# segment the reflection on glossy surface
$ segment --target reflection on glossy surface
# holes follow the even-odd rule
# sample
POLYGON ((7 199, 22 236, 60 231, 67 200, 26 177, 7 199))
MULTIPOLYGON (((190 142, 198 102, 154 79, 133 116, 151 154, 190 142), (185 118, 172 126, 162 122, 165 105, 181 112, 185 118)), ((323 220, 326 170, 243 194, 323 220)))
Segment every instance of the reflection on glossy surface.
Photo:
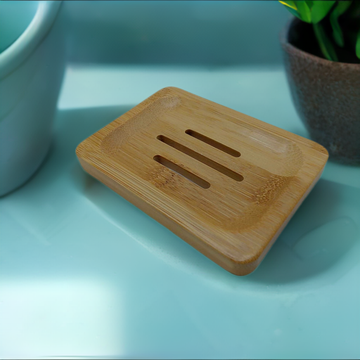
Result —
POLYGON ((67 279, 59 280, 55 279, 39 281, 34 280, 16 281, 10 280, 0 284, 1 299, 1 317, 0 330, 1 352, 2 358, 25 358, 56 354, 60 356, 85 356, 95 354, 121 354, 121 324, 115 321, 115 314, 122 311, 118 300, 115 304, 113 291, 106 284, 86 279, 67 279), (18 346, 18 339, 22 339, 21 346, 18 346))
MULTIPOLYGON (((0 200, 0 317, 8 319, 0 324, 0 330, 6 332, 6 347, 0 344, 1 357, 16 357, 19 342, 26 344, 24 352, 37 351, 37 357, 73 356, 82 354, 87 357, 160 358, 358 358, 360 354, 359 304, 360 258, 359 236, 360 216, 360 188, 332 180, 331 170, 319 182, 288 225, 258 269, 247 277, 236 277, 219 267, 135 207, 83 172, 75 157, 75 147, 84 139, 131 107, 124 102, 121 106, 63 110, 58 113, 55 141, 45 164, 25 186, 0 200), (50 343, 39 343, 45 332, 50 343), (25 324, 19 333, 19 324, 25 324)), ((280 90, 273 103, 264 103, 261 109, 254 103, 252 116, 258 111, 263 112, 262 120, 266 120, 265 113, 279 105, 284 95, 280 90)), ((293 126, 284 119, 273 116, 271 122, 285 128, 293 126)), ((180 78, 196 80, 195 72, 185 73, 180 78)), ((250 107, 245 92, 239 106, 250 107)), ((261 86, 264 95, 274 93, 271 87, 261 86)), ((360 170, 344 167, 355 178, 360 170)), ((179 86, 175 75, 165 80, 179 86)), ((254 88, 248 92, 250 99, 258 90, 254 88)), ((281 108, 284 113, 292 114, 293 109, 281 108)), ((266 84, 267 76, 261 76, 261 84, 266 84)), ((235 95, 226 104, 236 103, 235 95)), ((205 90, 200 95, 208 97, 205 90)))
MULTIPOLYGON (((78 182, 82 177, 82 189, 85 195, 98 210, 104 218, 127 234, 155 256, 170 265, 222 287, 241 287, 244 291, 248 286, 255 291, 264 289, 254 287, 254 283, 282 284, 287 285, 283 290, 288 291, 295 286, 303 290, 309 287, 317 287, 334 281, 343 275, 359 262, 360 254, 359 228, 356 222, 349 217, 344 217, 348 212, 359 220, 360 216, 360 208, 356 214, 352 211, 351 206, 341 212, 334 198, 337 194, 348 197, 348 205, 356 206, 360 201, 360 190, 355 188, 332 184, 322 179, 315 189, 314 194, 307 199, 281 236, 258 270, 244 278, 238 278, 225 274, 207 259, 193 249, 176 236, 105 186, 85 173, 76 165, 73 173, 78 182), (322 209, 328 198, 334 203, 328 207, 325 213, 322 209), (141 223, 141 227, 136 226, 141 223), (344 216, 339 218, 335 216, 344 216)), ((273 290, 279 291, 277 287, 273 290)))
POLYGON ((332 283, 345 274, 354 266, 359 263, 360 253, 359 229, 360 217, 360 189, 338 184, 325 180, 320 180, 310 195, 304 202, 285 229, 268 255, 259 271, 254 273, 252 278, 256 281, 278 284, 287 284, 289 288, 296 286, 303 291, 308 287, 317 287, 327 284, 332 283))
POLYGON ((350 218, 345 217, 343 218, 335 219, 311 231, 300 238, 292 249, 298 254, 301 259, 306 261, 316 257, 318 262, 321 258, 327 257, 331 263, 343 256, 346 251, 350 251, 356 240, 358 235, 358 228, 355 222, 350 218))

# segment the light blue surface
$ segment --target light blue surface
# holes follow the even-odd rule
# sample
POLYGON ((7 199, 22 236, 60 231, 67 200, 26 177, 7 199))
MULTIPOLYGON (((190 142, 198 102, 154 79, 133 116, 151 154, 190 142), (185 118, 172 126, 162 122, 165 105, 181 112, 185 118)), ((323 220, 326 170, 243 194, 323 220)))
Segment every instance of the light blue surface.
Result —
POLYGON ((59 104, 53 145, 45 164, 25 186, 0 200, 0 357, 60 357, 193 358, 360 358, 360 168, 328 163, 321 179, 295 215, 261 265, 252 275, 237 278, 219 267, 125 200, 83 172, 75 156, 75 149, 78 143, 162 87, 176 86, 306 137, 306 132, 292 105, 283 70, 279 67, 237 67, 227 68, 123 66, 68 66, 59 104))

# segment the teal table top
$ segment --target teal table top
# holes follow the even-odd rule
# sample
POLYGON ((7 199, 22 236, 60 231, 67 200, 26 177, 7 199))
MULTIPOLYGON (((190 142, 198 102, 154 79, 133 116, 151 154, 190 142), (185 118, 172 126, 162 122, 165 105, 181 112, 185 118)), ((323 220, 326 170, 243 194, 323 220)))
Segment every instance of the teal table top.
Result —
POLYGON ((285 75, 281 67, 212 67, 84 66, 80 64, 68 67, 59 103, 52 148, 43 166, 23 187, 0 200, 0 353, 3 358, 37 357, 200 358, 360 358, 360 167, 345 166, 329 162, 320 180, 283 232, 259 268, 247 277, 237 277, 220 268, 172 233, 106 187, 83 172, 75 156, 75 147, 84 139, 162 87, 176 86, 300 135, 307 137, 307 132, 295 112, 287 86, 285 75))

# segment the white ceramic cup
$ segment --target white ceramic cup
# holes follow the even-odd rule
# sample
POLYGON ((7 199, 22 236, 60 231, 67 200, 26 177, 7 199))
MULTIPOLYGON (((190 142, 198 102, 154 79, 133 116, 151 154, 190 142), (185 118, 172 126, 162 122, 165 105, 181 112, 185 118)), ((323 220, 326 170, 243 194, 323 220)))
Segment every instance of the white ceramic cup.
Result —
POLYGON ((46 2, 40 1, 35 15, 28 27, 9 47, 0 54, 0 196, 7 194, 21 185, 38 169, 47 154, 51 141, 53 119, 64 72, 65 60, 65 42, 63 30, 64 24, 58 17, 61 3, 56 1, 46 2))

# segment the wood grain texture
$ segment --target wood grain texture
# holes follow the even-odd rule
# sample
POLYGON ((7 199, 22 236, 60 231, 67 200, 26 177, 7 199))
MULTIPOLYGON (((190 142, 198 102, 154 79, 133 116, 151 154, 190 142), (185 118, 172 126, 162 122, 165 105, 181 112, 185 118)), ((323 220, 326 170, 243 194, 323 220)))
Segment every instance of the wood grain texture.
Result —
POLYGON ((227 270, 237 275, 245 275, 253 271, 260 263, 293 214, 318 180, 328 158, 328 153, 321 145, 243 114, 176 88, 164 88, 81 143, 75 151, 84 170, 141 209, 212 260, 227 270))

